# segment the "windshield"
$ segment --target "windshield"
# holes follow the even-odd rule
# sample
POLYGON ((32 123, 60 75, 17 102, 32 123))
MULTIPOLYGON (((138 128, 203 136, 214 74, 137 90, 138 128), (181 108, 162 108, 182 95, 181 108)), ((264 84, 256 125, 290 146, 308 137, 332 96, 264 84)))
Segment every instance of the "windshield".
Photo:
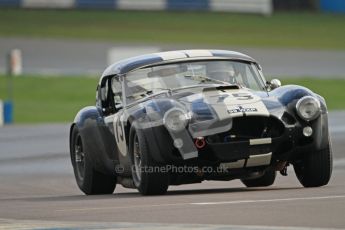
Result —
POLYGON ((259 73, 255 64, 251 63, 225 60, 227 61, 203 61, 178 63, 149 67, 141 69, 128 73, 124 79, 125 85, 127 104, 135 101, 154 93, 164 90, 176 89, 184 87, 201 86, 213 84, 232 85, 236 85, 258 91, 264 90, 264 83, 259 73))

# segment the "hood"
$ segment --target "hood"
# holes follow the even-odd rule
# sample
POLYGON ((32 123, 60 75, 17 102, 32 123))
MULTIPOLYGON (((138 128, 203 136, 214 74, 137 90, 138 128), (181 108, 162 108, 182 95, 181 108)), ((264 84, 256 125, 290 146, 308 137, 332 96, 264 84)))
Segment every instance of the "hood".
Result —
POLYGON ((276 98, 268 97, 268 93, 254 91, 244 88, 239 88, 236 86, 223 86, 219 87, 210 87, 202 89, 198 88, 178 92, 167 99, 166 94, 161 94, 161 99, 157 96, 153 99, 145 102, 143 106, 149 116, 150 121, 154 121, 161 120, 164 116, 165 112, 174 107, 183 109, 190 114, 189 130, 193 137, 207 136, 212 134, 224 132, 231 129, 233 118, 247 116, 263 116, 267 117, 274 114, 277 109, 281 110, 282 106, 276 98))
POLYGON ((188 110, 191 111, 196 118, 202 119, 206 119, 210 116, 217 116, 219 120, 223 120, 236 117, 249 116, 269 116, 270 114, 269 110, 266 105, 265 98, 267 98, 267 94, 265 92, 261 93, 254 92, 248 89, 240 88, 225 88, 214 87, 210 88, 206 88, 199 92, 178 98, 177 101, 185 105, 188 110))

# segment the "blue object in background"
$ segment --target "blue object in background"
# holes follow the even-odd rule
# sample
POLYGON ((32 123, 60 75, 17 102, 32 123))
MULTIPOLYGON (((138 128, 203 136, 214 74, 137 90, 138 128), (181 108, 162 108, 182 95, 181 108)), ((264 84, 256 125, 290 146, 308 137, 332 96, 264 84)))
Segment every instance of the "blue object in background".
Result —
POLYGON ((0 0, 0 6, 11 7, 20 7, 21 1, 22 0, 0 0))
POLYGON ((345 0, 320 0, 320 9, 325 12, 343 13, 345 13, 345 0))
POLYGON ((3 107, 4 106, 3 110, 4 114, 4 124, 12 124, 13 122, 13 105, 12 101, 6 100, 8 101, 4 101, 3 107))
POLYGON ((81 8, 95 8, 108 9, 106 8, 112 9, 116 8, 116 0, 80 0, 75 0, 76 7, 81 8))
POLYGON ((167 0, 167 9, 170 10, 209 10, 209 0, 167 0))

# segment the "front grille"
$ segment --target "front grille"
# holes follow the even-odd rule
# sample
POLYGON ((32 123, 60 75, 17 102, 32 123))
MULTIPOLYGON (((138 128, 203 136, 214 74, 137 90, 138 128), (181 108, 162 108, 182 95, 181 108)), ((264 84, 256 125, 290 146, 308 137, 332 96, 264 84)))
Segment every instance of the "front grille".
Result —
POLYGON ((284 126, 281 121, 273 117, 252 116, 243 117, 233 118, 233 123, 232 127, 229 131, 207 137, 207 141, 210 143, 223 143, 237 141, 245 141, 251 139, 266 138, 268 137, 273 138, 278 137, 282 135, 284 131, 284 126))

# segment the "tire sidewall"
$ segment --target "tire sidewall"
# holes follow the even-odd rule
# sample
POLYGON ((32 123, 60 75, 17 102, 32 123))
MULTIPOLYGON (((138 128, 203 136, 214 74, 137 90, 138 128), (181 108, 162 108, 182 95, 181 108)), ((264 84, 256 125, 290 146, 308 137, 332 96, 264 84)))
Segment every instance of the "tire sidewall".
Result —
MULTIPOLYGON (((75 125, 72 130, 71 141, 70 150, 71 160, 74 172, 75 178, 79 188, 82 189, 84 182, 86 170, 86 167, 84 167, 84 176, 82 179, 79 175, 75 159, 75 147, 78 136, 80 135, 79 130, 75 125)), ((82 140, 82 145, 84 145, 83 141, 82 140)), ((84 146, 83 147, 84 149, 84 146)))
POLYGON ((156 171, 155 172, 147 171, 145 170, 151 168, 155 170, 162 166, 154 161, 150 154, 148 143, 144 135, 143 131, 132 126, 130 130, 130 134, 129 149, 130 160, 131 160, 132 177, 134 184, 141 194, 146 195, 162 194, 165 193, 169 185, 169 176, 167 173, 163 173, 156 171), (134 139, 135 135, 137 136, 141 153, 141 163, 142 167, 141 172, 141 180, 136 175, 134 164, 134 139))
POLYGON ((333 162, 332 149, 332 145, 329 139, 329 144, 327 148, 313 152, 307 153, 298 163, 294 164, 295 173, 297 177, 301 184, 305 187, 317 187, 325 185, 328 183, 332 174, 333 162), (324 173, 324 175, 320 175, 320 173, 324 173))
POLYGON ((78 127, 74 126, 72 131, 70 151, 72 164, 76 181, 78 186, 84 193, 89 194, 90 192, 88 188, 90 188, 92 181, 92 172, 93 168, 89 158, 89 154, 87 153, 87 149, 85 145, 84 140, 79 131, 78 127), (84 162, 85 160, 84 173, 83 171, 84 177, 82 178, 80 177, 78 171, 75 160, 75 143, 79 135, 80 135, 82 142, 83 150, 85 155, 84 162))
MULTIPOLYGON (((137 136, 139 144, 140 146, 142 142, 143 141, 139 136, 136 129, 135 128, 131 128, 130 133, 129 149, 131 165, 131 170, 133 182, 137 189, 140 190, 140 189, 142 182, 142 172, 141 175, 141 179, 139 179, 136 174, 135 170, 136 170, 134 162, 134 139, 136 134, 137 136)), ((143 155, 147 155, 142 152, 142 164, 144 164, 144 162, 143 155)), ((146 150, 141 148, 143 147, 141 145, 140 148, 141 151, 145 151, 146 150)))

